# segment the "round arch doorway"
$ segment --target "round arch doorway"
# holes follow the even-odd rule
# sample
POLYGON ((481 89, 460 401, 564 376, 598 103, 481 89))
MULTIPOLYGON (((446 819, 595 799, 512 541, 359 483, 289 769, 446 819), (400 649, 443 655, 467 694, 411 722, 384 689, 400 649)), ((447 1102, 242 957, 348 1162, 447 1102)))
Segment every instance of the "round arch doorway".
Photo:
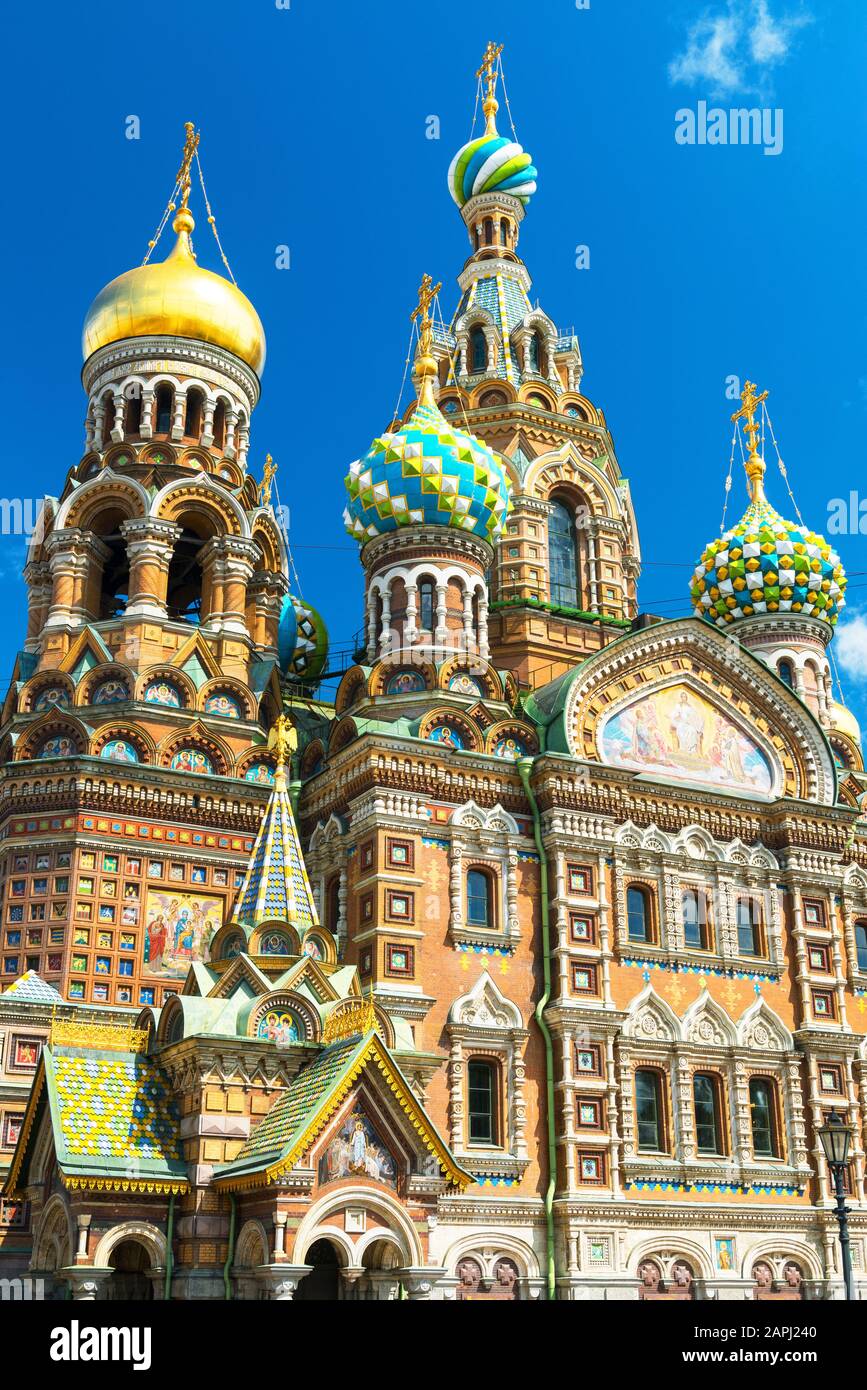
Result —
POLYGON ((137 1240, 125 1240, 117 1244, 111 1253, 110 1264, 113 1272, 110 1277, 107 1295, 111 1301, 148 1301, 154 1298, 153 1283, 151 1277, 151 1261, 149 1251, 137 1240))
POLYGON ((341 1298, 340 1281, 340 1263, 337 1251, 332 1243, 326 1239, 318 1239, 308 1250, 304 1262, 312 1266, 310 1273, 303 1278, 299 1284, 295 1296, 295 1301, 337 1301, 341 1298))

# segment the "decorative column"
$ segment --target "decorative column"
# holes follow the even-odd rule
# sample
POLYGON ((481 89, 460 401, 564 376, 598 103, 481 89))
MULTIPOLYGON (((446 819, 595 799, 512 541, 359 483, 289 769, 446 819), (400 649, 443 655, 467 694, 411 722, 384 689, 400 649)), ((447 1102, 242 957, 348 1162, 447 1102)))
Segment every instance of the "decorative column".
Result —
POLYGON ((431 1301, 434 1290, 439 1281, 447 1276, 447 1270, 443 1267, 411 1267, 394 1272, 406 1290, 409 1301, 431 1301))
POLYGON ((285 1238, 288 1213, 278 1210, 274 1214, 274 1264, 285 1260, 285 1238))
POLYGON ((145 386, 142 393, 142 408, 139 434, 142 440, 150 439, 153 434, 153 414, 155 402, 155 391, 145 386))
POLYGON ((124 439, 125 427, 126 400, 121 389, 113 392, 114 405, 115 411, 114 426, 111 432, 111 438, 113 442, 120 442, 124 439))
MULTIPOLYGON (((391 590, 388 586, 382 593, 381 597, 382 601, 381 626, 379 636, 379 653, 381 657, 388 657, 394 649, 394 636, 391 630, 391 590)), ((374 643, 374 656, 376 653, 376 637, 374 643)), ((374 622, 375 620, 375 607, 374 609, 374 622)))
POLYGON ((104 401, 100 400, 94 403, 93 409, 94 423, 92 444, 94 449, 101 452, 103 450, 104 442, 105 415, 106 413, 104 401))
POLYGON ((184 417, 186 406, 186 398, 185 393, 180 390, 176 390, 174 395, 173 408, 173 420, 171 430, 170 438, 175 441, 181 440, 183 436, 184 426, 184 417))
POLYGON ((436 647, 442 651, 445 647, 447 640, 446 613, 446 605, 447 587, 445 583, 441 581, 436 584, 436 614, 434 640, 436 647))
POLYGON ((201 437, 201 443, 203 447, 208 448, 214 443, 213 425, 216 406, 216 400, 205 399, 203 413, 203 425, 201 437))
POLYGON ((449 1113, 450 1145, 453 1151, 457 1152, 463 1149, 464 1099, 464 1063, 461 1041, 453 1037, 451 1044, 449 1067, 449 1113))
POLYGON ((463 901, 462 886, 462 847, 453 843, 451 851, 450 864, 450 900, 451 910, 450 927, 460 927, 463 923, 463 914, 462 905, 463 901))
POLYGON ((418 589, 416 584, 407 584, 406 588, 407 598, 406 617, 404 626, 403 641, 404 648, 410 648, 414 645, 417 635, 416 621, 417 617, 417 603, 418 589))
POLYGON ((53 532, 46 541, 52 584, 51 606, 45 624, 45 629, 70 627, 84 616, 80 606, 83 583, 90 570, 92 556, 97 560, 97 567, 101 576, 101 561, 109 554, 108 550, 96 537, 78 528, 68 528, 53 532))
POLYGON ((182 533, 182 528, 173 523, 153 518, 128 520, 120 524, 120 531, 125 540, 130 569, 128 601, 125 615, 165 622, 167 616, 166 605, 168 574, 174 548, 182 533))
POLYGON ((377 614, 377 591, 372 587, 368 590, 367 599, 367 659, 369 664, 373 664, 377 655, 377 641, 378 637, 376 620, 377 614))
POLYGON ((265 1291, 268 1299, 276 1301, 288 1301, 294 1299, 298 1286, 303 1278, 314 1268, 310 1265, 295 1265, 284 1263, 259 1266, 255 1271, 255 1277, 265 1291))
POLYGON ((479 654, 482 660, 489 661, 490 657, 488 622, 488 599, 487 590, 483 589, 479 593, 478 613, 479 617, 479 630, 478 634, 479 654))
POLYGON ((224 455, 229 459, 234 459, 236 452, 236 432, 238 421, 238 413, 235 409, 231 408, 226 411, 226 429, 224 455))
POLYGON ((463 612, 463 636, 464 650, 468 655, 475 650, 475 641, 473 629, 473 596, 471 591, 465 588, 462 596, 463 612))
POLYGON ((253 542, 234 536, 225 536, 220 543, 224 567, 222 631, 247 639, 246 612, 246 602, 247 586, 254 572, 258 551, 253 542))
POLYGON ((24 651, 38 651, 40 644, 40 635, 45 624, 51 603, 53 588, 50 564, 46 562, 30 562, 25 566, 24 576, 28 589, 28 615, 27 630, 24 646, 24 651))
POLYGON ((58 1271, 58 1275, 66 1279, 72 1288, 72 1297, 74 1301, 95 1301, 101 1298, 101 1291, 114 1272, 111 1268, 100 1268, 92 1266, 73 1266, 58 1271))
POLYGON ((199 552, 199 561, 202 571, 202 593, 200 623, 202 628, 207 627, 212 633, 222 630, 222 619, 224 600, 224 560, 220 537, 213 537, 199 552))

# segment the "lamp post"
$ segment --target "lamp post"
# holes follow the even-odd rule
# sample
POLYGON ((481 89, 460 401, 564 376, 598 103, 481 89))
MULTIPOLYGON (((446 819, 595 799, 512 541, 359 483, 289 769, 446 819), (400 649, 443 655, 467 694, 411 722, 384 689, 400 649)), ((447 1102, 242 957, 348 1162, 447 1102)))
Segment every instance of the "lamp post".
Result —
POLYGON ((818 1131, 827 1164, 833 1176, 836 1199, 836 1215, 839 1223, 842 1264, 847 1300, 855 1300, 848 1221, 849 1211, 845 1203, 843 1175, 848 1165, 849 1151, 853 1133, 851 1126, 833 1109, 825 1124, 818 1131))

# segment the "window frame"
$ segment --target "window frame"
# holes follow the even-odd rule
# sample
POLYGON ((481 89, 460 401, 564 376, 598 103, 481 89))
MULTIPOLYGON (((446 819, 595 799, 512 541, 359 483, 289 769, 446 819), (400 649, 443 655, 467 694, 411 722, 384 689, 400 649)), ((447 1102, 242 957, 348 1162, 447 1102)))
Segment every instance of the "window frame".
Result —
POLYGON ((867 974, 867 920, 859 920, 854 923, 855 961, 855 968, 860 973, 867 974), (858 937, 859 930, 864 936, 863 956, 858 937))
POLYGON ((738 954, 752 958, 763 958, 767 956, 764 906, 761 899, 754 894, 738 893, 735 905, 735 920, 738 954), (744 929, 740 919, 742 904, 747 904, 751 914, 749 925, 752 933, 753 950, 745 950, 740 935, 744 929), (752 914, 757 908, 757 920, 752 914))
POLYGON ((779 1160, 783 1158, 781 1117, 780 1112, 779 1089, 775 1078, 763 1073, 757 1073, 749 1077, 748 1088, 752 1149, 754 1160, 779 1160), (768 1120, 767 1126, 770 1148, 770 1152, 759 1152, 756 1146, 755 1103, 753 1097, 753 1085, 759 1085, 765 1088, 768 1094, 767 1112, 768 1120))
POLYGON ((496 931, 498 918, 494 875, 491 870, 485 866, 471 863, 467 868, 464 890, 466 925, 469 930, 496 931), (485 887, 485 922, 474 920, 471 913, 471 901, 478 901, 480 895, 471 893, 471 881, 474 877, 483 880, 485 887))
POLYGON ((626 920, 626 937, 628 942, 637 945, 657 945, 656 921, 654 907, 655 901, 653 893, 649 885, 637 881, 628 883, 625 890, 626 920), (631 894, 637 894, 642 899, 645 931, 643 937, 633 936, 631 929, 631 922, 632 914, 629 904, 631 894))
POLYGON ((712 952, 714 948, 714 935, 712 917, 710 909, 710 892, 702 886, 687 883, 681 885, 681 924, 683 931, 685 949, 691 951, 712 952), (696 908, 696 919, 699 930, 700 942, 697 944, 687 939, 687 922, 684 908, 685 900, 691 896, 695 898, 696 908), (702 921, 701 909, 703 903, 704 917, 702 921))
POLYGON ((495 1148, 503 1148, 502 1135, 502 1100, 501 1096, 502 1070, 499 1059, 484 1055, 472 1054, 467 1058, 466 1069, 466 1141, 468 1147, 495 1148), (489 1100, 490 1135, 484 1139, 473 1135, 473 1093, 481 1088, 473 1085, 473 1068, 484 1068, 490 1079, 490 1084, 485 1090, 489 1100))
POLYGON ((633 1079, 633 1101, 636 1141, 636 1151, 640 1153, 669 1153, 667 1098, 664 1075, 658 1067, 640 1065, 635 1068, 633 1079), (654 1089, 654 1100, 656 1111, 656 1144, 651 1145, 641 1142, 641 1126, 643 1122, 639 1115, 639 1076, 652 1078, 654 1089))
POLYGON ((697 1155, 703 1158, 728 1157, 728 1135, 725 1120, 725 1096, 724 1081, 718 1072, 710 1070, 696 1070, 692 1076, 693 1123, 697 1155), (715 1147, 702 1147, 699 1141, 699 1124, 696 1091, 696 1083, 700 1080, 708 1080, 712 1088, 713 1117, 715 1147))

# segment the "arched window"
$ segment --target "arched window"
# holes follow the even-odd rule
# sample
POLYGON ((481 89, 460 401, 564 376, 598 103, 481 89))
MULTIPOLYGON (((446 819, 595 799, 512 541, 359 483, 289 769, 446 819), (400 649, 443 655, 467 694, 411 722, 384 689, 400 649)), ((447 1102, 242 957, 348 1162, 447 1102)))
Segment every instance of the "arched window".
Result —
POLYGON ((527 371, 536 374, 544 374, 545 365, 544 348, 544 341, 541 333, 537 329, 532 335, 528 342, 527 351, 527 371))
POLYGON ((792 664, 788 659, 781 659, 778 664, 777 670, 780 678, 790 689, 794 689, 794 674, 792 664))
POLYGON ((749 1083, 750 1109, 754 1156, 778 1158, 780 1154, 775 1087, 772 1081, 763 1077, 752 1077, 749 1083))
POLYGON ((867 925, 863 921, 855 924, 855 935, 857 959, 857 966, 860 971, 867 973, 867 925))
POLYGON ((485 371, 487 367, 488 355, 487 342, 483 331, 480 327, 476 327, 471 330, 470 337, 470 347, 471 373, 477 373, 485 371))
POLYGON ((486 218, 484 222, 484 235, 485 245, 493 245, 493 220, 490 218, 486 218))
POLYGON ((490 927, 495 925, 493 906, 492 881, 490 875, 483 870, 470 868, 467 875, 467 924, 473 927, 490 927))
POLYGON ((702 889, 687 889, 682 894, 682 917, 685 945, 694 949, 705 950, 709 949, 709 930, 707 904, 707 896, 702 889))
POLYGON ((434 582, 430 579, 426 578, 421 580, 418 586, 418 627, 425 631, 433 631, 436 616, 435 603, 436 599, 434 582))
POLYGON ((116 411, 115 402, 113 396, 109 394, 105 397, 104 402, 103 442, 106 444, 111 440, 112 431, 114 430, 116 421, 116 411))
POLYGON ((471 1059, 468 1064, 468 1137, 470 1143, 494 1145, 499 1143, 498 1067, 495 1062, 479 1059, 471 1059))
POLYGON ((168 618, 198 625, 201 620, 202 592, 202 572, 199 554, 203 546, 203 538, 185 526, 175 544, 169 566, 166 601, 168 618))
POLYGON ((693 1089, 696 1141, 697 1149, 700 1154, 722 1155, 724 1151, 721 1087, 719 1076, 711 1073, 696 1073, 693 1078, 693 1089))
POLYGON ((172 428, 173 406, 174 394, 171 386, 163 384, 157 387, 155 395, 156 413, 155 434, 169 434, 172 428))
POLYGON ((136 436, 140 434, 142 414, 142 394, 141 387, 133 382, 127 389, 125 410, 124 431, 127 436, 136 436))
POLYGON ((202 430, 204 395, 199 389, 189 389, 186 396, 186 404, 184 430, 184 436, 200 439, 202 430))
POLYGON ((738 897, 736 911, 738 946, 739 953, 749 955, 761 955, 761 905, 754 897, 738 897))
POLYGON ((578 574, 574 516, 568 506, 561 499, 555 498, 549 502, 548 535, 549 577, 551 601, 557 604, 574 607, 578 606, 578 574))
POLYGON ((333 936, 337 937, 340 914, 340 881, 339 876, 335 876, 328 884, 326 896, 325 924, 333 936))
POLYGON ((212 430, 213 434, 213 447, 218 450, 222 450, 225 444, 226 426, 226 406, 225 401, 221 399, 217 403, 214 413, 212 430))
POLYGON ((627 914, 627 929, 629 941, 646 942, 652 941, 652 922, 649 895, 646 889, 631 885, 627 890, 626 898, 627 914))
POLYGON ((660 1152, 665 1150, 665 1114, 661 1075, 657 1070, 640 1068, 635 1071, 635 1103, 638 1146, 639 1150, 660 1152))
POLYGON ((509 239, 509 224, 507 218, 502 218, 500 222, 500 240, 503 247, 508 247, 509 239))

